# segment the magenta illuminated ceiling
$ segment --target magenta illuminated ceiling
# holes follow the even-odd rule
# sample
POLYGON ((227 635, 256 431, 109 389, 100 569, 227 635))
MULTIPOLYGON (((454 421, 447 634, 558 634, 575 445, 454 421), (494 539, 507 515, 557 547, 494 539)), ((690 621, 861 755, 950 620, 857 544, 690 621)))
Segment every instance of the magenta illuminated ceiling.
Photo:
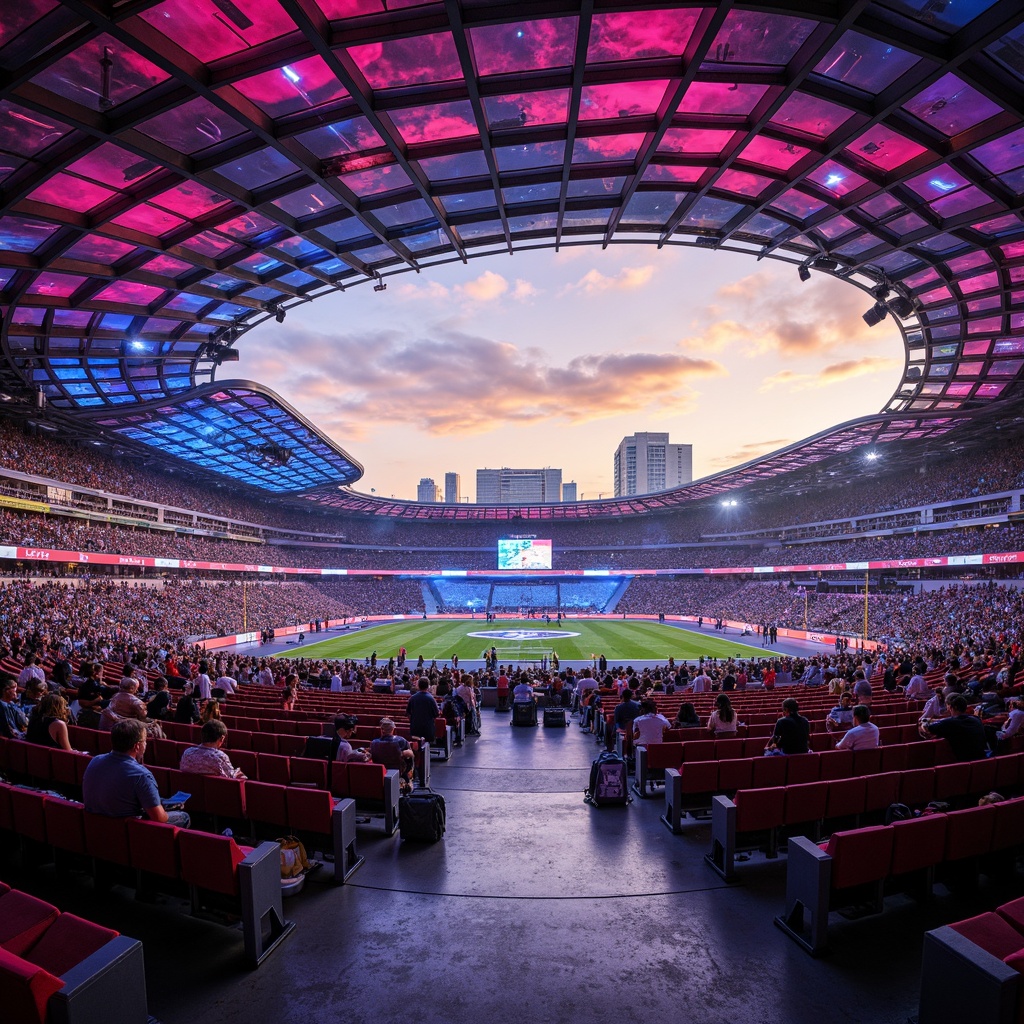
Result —
MULTIPOLYGON (((214 379, 222 351, 257 323, 322 293, 478 254, 558 243, 702 245, 788 261, 903 301, 906 373, 883 415, 914 414, 914 432, 928 413, 981 411, 1020 397, 1024 318, 1024 7, 990 0, 873 0, 849 6, 694 2, 684 7, 547 0, 540 8, 463 0, 139 0, 105 6, 58 0, 23 0, 0 22, 0 231, 1 387, 15 395, 41 387, 53 412, 84 429, 105 411, 175 399, 214 379)), ((883 433, 845 429, 842 445, 911 430, 890 424, 883 433)), ((834 433, 801 449, 809 459, 840 443, 834 433)))

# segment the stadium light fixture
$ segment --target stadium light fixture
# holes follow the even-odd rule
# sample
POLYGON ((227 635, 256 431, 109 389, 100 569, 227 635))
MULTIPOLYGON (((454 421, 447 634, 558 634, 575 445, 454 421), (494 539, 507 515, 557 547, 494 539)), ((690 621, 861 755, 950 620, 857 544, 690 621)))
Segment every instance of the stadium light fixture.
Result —
POLYGON ((275 315, 276 322, 279 324, 283 324, 285 320, 286 316, 286 309, 279 307, 274 311, 275 315))
POLYGON ((896 316, 903 320, 907 319, 916 311, 913 302, 908 298, 902 295, 898 295, 888 301, 888 309, 896 316))
POLYGON ((723 500, 721 503, 722 507, 736 507, 739 503, 734 499, 730 500, 723 500))
POLYGON ((863 320, 870 328, 883 321, 888 314, 888 308, 884 302, 879 300, 868 311, 863 314, 863 320))
POLYGON ((867 452, 865 456, 867 461, 873 461, 878 460, 879 456, 878 452, 872 450, 867 452))
POLYGON ((811 275, 809 268, 805 265, 798 266, 799 279, 803 282, 809 281, 811 275))

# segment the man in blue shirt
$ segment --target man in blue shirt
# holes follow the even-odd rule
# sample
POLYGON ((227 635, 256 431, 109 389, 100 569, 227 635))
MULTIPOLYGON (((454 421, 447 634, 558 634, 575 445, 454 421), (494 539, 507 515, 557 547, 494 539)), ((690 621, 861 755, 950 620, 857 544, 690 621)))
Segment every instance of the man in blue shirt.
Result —
POLYGON ((142 763, 147 741, 145 725, 137 719, 120 719, 111 728, 112 752, 92 757, 83 777, 83 798, 86 811, 110 817, 146 817, 154 821, 186 828, 190 825, 189 815, 183 811, 167 811, 162 805, 154 777, 142 763))

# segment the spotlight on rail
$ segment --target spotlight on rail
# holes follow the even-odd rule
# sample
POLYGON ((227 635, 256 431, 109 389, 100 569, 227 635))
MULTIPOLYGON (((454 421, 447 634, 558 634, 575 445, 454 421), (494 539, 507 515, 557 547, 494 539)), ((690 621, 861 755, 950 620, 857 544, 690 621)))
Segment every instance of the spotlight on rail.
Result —
POLYGON ((883 301, 877 301, 872 308, 863 314, 863 320, 870 328, 884 320, 888 313, 888 308, 883 301))
POLYGON ((809 268, 804 265, 798 266, 798 274, 799 278, 803 283, 809 280, 811 276, 809 268))
POLYGON ((889 300, 888 305, 889 310, 896 316, 904 320, 911 316, 915 311, 915 306, 911 300, 898 294, 897 296, 889 300))

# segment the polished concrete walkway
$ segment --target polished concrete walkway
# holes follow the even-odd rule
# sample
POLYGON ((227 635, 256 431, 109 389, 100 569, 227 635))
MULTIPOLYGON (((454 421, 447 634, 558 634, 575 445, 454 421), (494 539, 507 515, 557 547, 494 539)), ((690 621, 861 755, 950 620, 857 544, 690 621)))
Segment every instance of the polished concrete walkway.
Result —
POLYGON ((673 836, 659 821, 661 800, 636 801, 626 808, 591 809, 582 799, 596 743, 573 723, 567 730, 511 729, 507 717, 486 711, 481 738, 471 738, 447 765, 434 764, 434 786, 447 800, 448 832, 441 844, 416 847, 362 828, 359 844, 367 862, 344 888, 310 880, 302 894, 286 902, 286 912, 299 924, 291 938, 256 972, 240 966, 240 937, 164 904, 143 905, 119 888, 101 900, 84 877, 57 878, 52 869, 13 870, 8 881, 144 940, 151 1013, 165 1024, 329 1024, 340 1020, 384 1024, 419 1020, 457 1024, 488 1022, 735 1022, 769 1024, 798 1021, 905 1022, 916 1013, 922 932, 995 905, 1007 894, 988 892, 966 898, 940 894, 928 906, 893 897, 884 916, 849 922, 834 916, 834 953, 813 961, 771 924, 783 901, 786 859, 745 863, 742 884, 728 887, 703 863, 710 832, 705 823, 691 823, 683 836, 673 836))

